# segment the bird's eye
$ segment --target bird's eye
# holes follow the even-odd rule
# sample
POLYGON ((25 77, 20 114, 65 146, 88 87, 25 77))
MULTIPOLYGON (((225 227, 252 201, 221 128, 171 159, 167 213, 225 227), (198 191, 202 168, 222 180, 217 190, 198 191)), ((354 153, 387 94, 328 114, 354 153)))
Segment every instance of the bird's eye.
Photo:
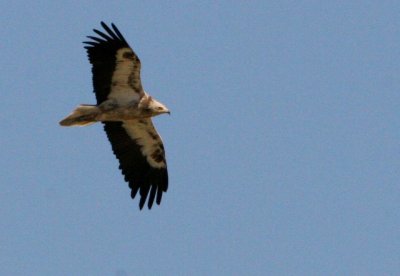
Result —
POLYGON ((157 107, 157 110, 162 110, 162 107, 157 107))

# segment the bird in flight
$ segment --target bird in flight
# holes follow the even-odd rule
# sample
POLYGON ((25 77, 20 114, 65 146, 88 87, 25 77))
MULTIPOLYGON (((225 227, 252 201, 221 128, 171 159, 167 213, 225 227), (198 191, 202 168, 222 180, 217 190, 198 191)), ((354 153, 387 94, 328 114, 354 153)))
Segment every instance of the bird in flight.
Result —
POLYGON ((139 206, 141 210, 147 201, 148 209, 152 208, 155 199, 159 206, 163 194, 168 188, 168 173, 163 143, 152 122, 151 117, 170 112, 166 106, 156 100, 144 91, 140 77, 141 63, 139 59, 115 25, 111 24, 112 29, 103 22, 101 24, 105 31, 93 30, 98 36, 86 36, 91 40, 84 42, 92 69, 94 93, 97 101, 96 105, 81 104, 70 115, 60 121, 60 126, 86 126, 98 122, 102 122, 113 151, 119 162, 122 173, 131 190, 131 196, 133 200, 139 191, 140 197, 139 206))

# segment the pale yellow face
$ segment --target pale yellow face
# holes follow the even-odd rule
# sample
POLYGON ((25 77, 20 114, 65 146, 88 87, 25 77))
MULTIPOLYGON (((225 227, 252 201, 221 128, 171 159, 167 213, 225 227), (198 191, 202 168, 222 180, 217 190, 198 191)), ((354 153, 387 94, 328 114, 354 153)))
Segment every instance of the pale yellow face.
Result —
POLYGON ((153 99, 150 101, 149 108, 152 110, 153 114, 157 115, 161 114, 166 113, 170 114, 170 112, 168 108, 166 106, 159 102, 153 99))
POLYGON ((168 108, 164 105, 153 98, 150 97, 141 103, 139 108, 141 109, 143 115, 151 116, 155 116, 160 115, 166 113, 170 114, 170 112, 168 108))

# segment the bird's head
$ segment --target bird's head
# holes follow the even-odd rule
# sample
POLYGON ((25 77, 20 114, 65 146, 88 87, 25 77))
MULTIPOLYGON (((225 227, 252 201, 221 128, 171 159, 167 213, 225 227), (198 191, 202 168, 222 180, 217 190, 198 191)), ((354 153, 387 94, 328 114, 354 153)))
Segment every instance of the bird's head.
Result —
POLYGON ((139 104, 139 108, 141 112, 143 115, 151 117, 159 115, 166 113, 170 114, 170 112, 168 108, 164 105, 156 100, 150 96, 146 97, 143 97, 139 104))

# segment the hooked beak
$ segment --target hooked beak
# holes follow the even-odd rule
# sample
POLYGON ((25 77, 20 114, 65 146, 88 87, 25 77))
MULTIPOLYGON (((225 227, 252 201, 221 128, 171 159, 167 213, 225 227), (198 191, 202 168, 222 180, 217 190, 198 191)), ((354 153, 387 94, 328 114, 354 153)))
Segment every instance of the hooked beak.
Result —
POLYGON ((162 113, 165 113, 169 115, 171 114, 170 110, 166 107, 164 105, 164 109, 162 113))

